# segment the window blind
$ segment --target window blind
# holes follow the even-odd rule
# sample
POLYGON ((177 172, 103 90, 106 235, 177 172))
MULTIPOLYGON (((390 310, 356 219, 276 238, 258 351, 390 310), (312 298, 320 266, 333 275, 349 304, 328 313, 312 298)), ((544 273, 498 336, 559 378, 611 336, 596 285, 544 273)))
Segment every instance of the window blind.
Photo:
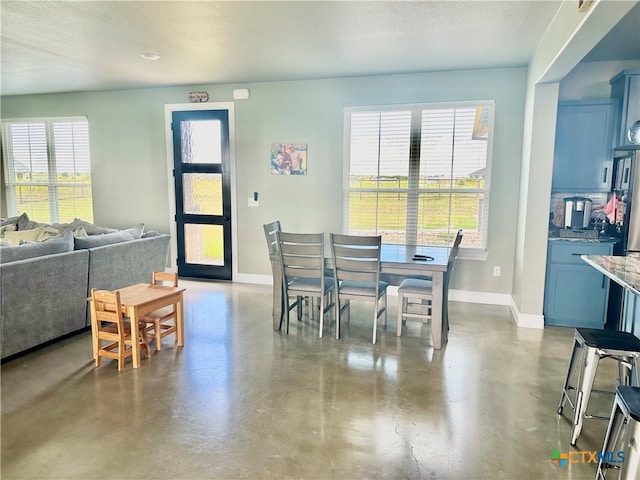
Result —
POLYGON ((345 224, 348 232, 354 234, 381 234, 385 242, 449 245, 460 227, 465 231, 465 247, 485 248, 486 244, 486 214, 488 207, 490 121, 492 109, 491 104, 449 106, 415 106, 399 109, 348 111, 348 168, 349 180, 346 193, 345 224))
POLYGON ((74 118, 72 119, 41 119, 30 121, 8 121, 2 123, 3 149, 6 175, 5 181, 9 198, 8 209, 12 215, 25 212, 34 220, 47 223, 68 222, 77 217, 93 222, 89 136, 88 122, 86 118, 74 118))

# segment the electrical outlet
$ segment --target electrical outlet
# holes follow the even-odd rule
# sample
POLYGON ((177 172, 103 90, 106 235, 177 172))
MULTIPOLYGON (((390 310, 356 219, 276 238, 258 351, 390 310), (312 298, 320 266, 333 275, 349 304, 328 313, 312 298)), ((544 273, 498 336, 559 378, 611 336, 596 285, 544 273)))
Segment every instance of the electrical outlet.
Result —
POLYGON ((493 276, 496 277, 500 277, 501 275, 501 267, 499 266, 493 266, 493 276))

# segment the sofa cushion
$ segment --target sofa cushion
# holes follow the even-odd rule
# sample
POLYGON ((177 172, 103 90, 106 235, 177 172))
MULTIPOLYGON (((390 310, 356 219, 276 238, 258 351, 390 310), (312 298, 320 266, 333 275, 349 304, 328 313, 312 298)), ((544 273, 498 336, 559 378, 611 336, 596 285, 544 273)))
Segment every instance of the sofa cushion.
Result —
POLYGON ((45 227, 40 226, 36 228, 27 230, 6 231, 3 237, 9 240, 15 245, 19 244, 21 240, 32 242, 38 241, 38 239, 43 232, 45 227))
POLYGON ((74 246, 72 233, 68 232, 61 237, 53 238, 40 242, 27 242, 21 245, 9 246, 0 246, 0 263, 6 263, 29 258, 72 251, 74 246))
POLYGON ((141 238, 144 230, 144 225, 142 223, 134 227, 124 230, 97 235, 90 235, 86 237, 76 237, 74 240, 75 249, 86 249, 133 240, 141 238))

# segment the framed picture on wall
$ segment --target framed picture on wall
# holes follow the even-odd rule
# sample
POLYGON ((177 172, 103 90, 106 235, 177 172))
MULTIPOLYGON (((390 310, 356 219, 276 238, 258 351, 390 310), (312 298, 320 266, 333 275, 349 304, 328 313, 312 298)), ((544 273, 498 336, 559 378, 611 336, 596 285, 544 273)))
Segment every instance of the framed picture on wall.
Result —
POLYGON ((275 143, 271 145, 271 164, 270 166, 272 175, 307 175, 307 144, 289 143, 275 143))

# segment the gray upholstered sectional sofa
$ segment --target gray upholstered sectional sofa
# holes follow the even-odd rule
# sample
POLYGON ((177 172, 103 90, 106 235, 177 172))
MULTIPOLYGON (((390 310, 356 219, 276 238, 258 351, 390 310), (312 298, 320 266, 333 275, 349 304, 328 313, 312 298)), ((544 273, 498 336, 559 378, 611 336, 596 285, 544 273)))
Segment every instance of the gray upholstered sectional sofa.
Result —
MULTIPOLYGON (((6 358, 68 334, 83 330, 90 326, 87 301, 91 288, 114 289, 137 283, 151 281, 152 272, 166 268, 169 251, 169 235, 159 234, 111 243, 106 234, 86 237, 82 239, 74 238, 70 232, 61 237, 41 242, 50 250, 56 251, 51 242, 71 242, 72 248, 64 252, 42 254, 43 250, 29 258, 12 259, 13 250, 2 247, 0 251, 0 310, 1 358, 6 358)), ((30 244, 18 246, 37 250, 38 246, 30 244)), ((22 251, 18 257, 26 255, 22 251)))

